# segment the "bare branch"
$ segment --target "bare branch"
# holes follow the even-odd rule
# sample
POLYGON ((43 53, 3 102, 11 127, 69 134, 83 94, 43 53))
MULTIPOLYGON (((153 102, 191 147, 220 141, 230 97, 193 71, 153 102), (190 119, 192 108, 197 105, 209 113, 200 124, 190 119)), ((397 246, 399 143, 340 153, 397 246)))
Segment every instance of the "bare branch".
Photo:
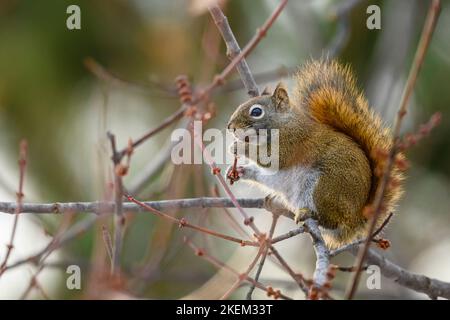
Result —
POLYGON ((118 153, 116 147, 116 142, 115 137, 112 133, 108 132, 108 138, 110 139, 112 152, 112 157, 114 172, 114 189, 115 199, 114 232, 114 239, 113 262, 111 265, 111 274, 118 272, 120 267, 120 258, 123 242, 124 230, 125 222, 125 218, 123 214, 123 188, 121 164, 120 162, 122 157, 118 153))
POLYGON ((220 169, 217 165, 213 159, 211 155, 205 147, 201 139, 194 131, 194 139, 195 143, 199 146, 202 151, 202 153, 206 159, 208 164, 211 168, 213 174, 217 179, 220 184, 230 199, 244 219, 244 224, 249 226, 255 233, 258 237, 261 233, 253 221, 253 218, 248 215, 242 208, 237 200, 235 196, 227 184, 224 178, 220 173, 220 169))
POLYGON ((282 235, 276 237, 272 239, 271 243, 274 244, 278 242, 283 241, 287 239, 291 238, 299 234, 301 234, 305 232, 305 228, 302 226, 300 226, 300 227, 294 230, 292 230, 282 235))
MULTIPOLYGON (((158 174, 168 161, 170 158, 172 149, 180 141, 168 141, 166 145, 160 150, 144 168, 139 170, 139 174, 133 180, 127 184, 127 189, 130 193, 135 195, 139 194, 149 181, 153 177, 158 174)), ((187 128, 191 121, 190 119, 181 119, 179 126, 181 128, 187 128)))
MULTIPOLYGON (((221 300, 226 300, 241 284, 249 275, 262 255, 263 255, 263 252, 266 252, 267 245, 266 244, 266 239, 262 239, 264 240, 262 242, 260 238, 260 246, 257 254, 251 262, 244 273, 240 274, 235 282, 232 286, 220 299, 221 300)), ((255 277, 255 284, 258 280, 258 277, 255 277)), ((254 287, 254 282, 252 285, 253 289, 254 287)))
POLYGON ((216 76, 211 84, 204 90, 203 95, 207 95, 224 82, 224 80, 244 58, 248 56, 250 52, 252 52, 271 27, 282 11, 287 4, 287 0, 282 0, 278 7, 274 11, 271 15, 265 22, 262 27, 258 29, 256 33, 253 37, 247 44, 241 52, 234 58, 222 72, 216 76))
POLYGON ((28 148, 26 139, 20 142, 19 161, 18 160, 19 168, 19 185, 17 195, 16 194, 17 200, 16 205, 14 211, 14 218, 13 223, 10 240, 8 245, 5 257, 0 267, 0 277, 4 272, 6 267, 11 253, 14 247, 14 243, 18 222, 19 216, 22 211, 22 207, 23 199, 24 195, 23 190, 24 181, 27 162, 27 154, 28 148))
MULTIPOLYGON (((241 275, 240 273, 224 263, 220 261, 216 258, 207 253, 206 251, 198 247, 188 240, 188 239, 184 239, 189 246, 195 253, 197 256, 201 257, 220 269, 224 269, 230 272, 238 277, 241 275)), ((250 283, 255 285, 256 288, 266 291, 268 295, 271 294, 273 295, 273 289, 265 286, 259 282, 250 277, 251 276, 246 275, 243 279, 250 283)), ((278 291, 277 296, 282 299, 289 300, 293 299, 278 291)))
POLYGON ((113 264, 114 263, 113 258, 114 257, 113 248, 111 237, 109 232, 107 228, 103 225, 102 226, 102 235, 106 250, 111 264, 113 264))
MULTIPOLYGON (((271 240, 272 239, 279 216, 277 215, 273 215, 272 217, 272 221, 268 237, 264 242, 264 246, 261 243, 261 247, 264 247, 265 247, 264 252, 262 256, 255 276, 255 280, 258 281, 263 268, 265 263, 266 258, 269 252, 271 240)), ((252 284, 247 295, 247 300, 252 300, 252 294, 255 288, 256 287, 252 284)))
POLYGON ((39 264, 41 259, 49 254, 50 252, 62 247, 77 238, 91 228, 100 217, 105 215, 99 215, 97 216, 88 218, 80 221, 67 230, 57 238, 55 238, 46 246, 37 253, 32 256, 22 259, 11 264, 5 267, 5 271, 13 269, 27 263, 39 264))
MULTIPOLYGON (((185 112, 189 106, 184 104, 180 108, 169 116, 164 120, 156 127, 151 129, 144 134, 139 138, 132 142, 132 147, 135 148, 137 147, 153 136, 183 117, 185 112)), ((126 154, 128 147, 127 147, 116 153, 120 159, 126 154)))
POLYGON ((222 234, 206 228, 195 225, 190 223, 184 218, 180 219, 174 217, 170 215, 164 213, 144 203, 137 200, 131 196, 127 195, 128 200, 133 202, 137 204, 149 212, 150 212, 166 219, 174 223, 178 224, 180 228, 183 227, 187 227, 217 237, 233 242, 237 243, 243 246, 247 245, 250 246, 260 246, 257 242, 245 240, 226 235, 222 234))
POLYGON ((128 81, 123 79, 112 73, 94 59, 91 57, 86 57, 83 62, 86 68, 94 75, 100 80, 105 81, 105 82, 114 86, 120 86, 131 87, 138 90, 146 92, 155 88, 160 90, 165 94, 159 97, 176 98, 177 96, 175 88, 165 84, 155 81, 151 81, 148 83, 137 83, 128 81))
MULTIPOLYGON (((248 231, 241 226, 237 220, 232 214, 226 207, 222 207, 224 213, 226 218, 227 218, 230 223, 231 227, 238 233, 239 233, 241 237, 251 238, 251 236, 248 231)), ((219 197, 219 193, 217 187, 215 186, 212 191, 212 195, 216 197, 219 197)), ((239 198, 238 201, 239 203, 239 198)))
MULTIPOLYGON (((210 13, 226 44, 227 48, 227 55, 230 60, 232 60, 240 54, 241 50, 237 41, 231 29, 227 18, 222 11, 218 5, 214 5, 209 8, 210 13)), ((248 95, 255 97, 259 95, 259 90, 248 65, 244 57, 237 65, 237 69, 239 73, 241 80, 247 91, 248 95)))
POLYGON ((272 244, 270 248, 271 252, 280 263, 282 267, 286 270, 291 277, 297 284, 302 291, 307 295, 308 293, 308 288, 304 280, 304 278, 301 274, 294 272, 294 271, 273 245, 272 244))
POLYGON ((329 258, 329 252, 322 237, 321 233, 318 226, 317 221, 311 219, 307 219, 304 223, 305 228, 312 238, 314 250, 316 255, 316 266, 313 277, 313 284, 311 287, 309 296, 313 297, 317 295, 313 292, 319 292, 323 290, 324 286, 328 279, 327 275, 330 263, 329 258))
MULTIPOLYGON (((45 214, 87 213, 100 214, 104 212, 111 212, 115 210, 114 202, 108 201, 104 202, 100 201, 94 202, 79 202, 57 203, 24 203, 22 206, 22 213, 45 214)), ((186 208, 234 208, 235 206, 229 198, 202 197, 198 198, 193 198, 153 201, 147 201, 141 202, 157 210, 183 209, 186 208)), ((241 207, 248 208, 264 208, 264 198, 238 198, 237 201, 241 207)), ((123 202, 123 210, 126 212, 134 212, 138 213, 147 212, 145 208, 133 202, 123 202)), ((0 202, 0 212, 14 214, 17 206, 16 202, 0 202)))
MULTIPOLYGON (((39 258, 39 262, 37 259, 35 262, 38 267, 37 271, 32 276, 30 281, 26 289, 22 295, 20 299, 26 299, 33 289, 36 288, 42 293, 43 291, 37 279, 38 275, 44 270, 45 266, 44 262, 57 247, 58 242, 67 229, 74 215, 66 215, 64 218, 50 244, 45 248, 45 250, 39 258)), ((6 269, 11 269, 11 266, 6 269)))
MULTIPOLYGON (((398 284, 415 291, 423 293, 434 299, 440 297, 450 299, 450 283, 445 282, 422 275, 411 272, 397 265, 380 254, 373 249, 369 249, 366 258, 366 263, 372 265, 376 265, 380 268, 381 272, 386 278, 394 280, 398 284)), ((357 257, 359 244, 352 244, 345 247, 345 250, 334 251, 333 255, 348 251, 357 257)))
MULTIPOLYGON (((93 226, 97 219, 103 216, 101 212, 112 212, 114 209, 114 202, 74 202, 70 203, 40 204, 23 204, 23 212, 43 214, 43 213, 58 214, 62 213, 91 212, 98 214, 96 217, 89 219, 84 219, 66 231, 57 242, 53 244, 54 248, 58 248, 68 243, 93 226)), ((450 298, 450 284, 423 276, 411 273, 383 257, 371 249, 368 251, 367 262, 371 264, 375 264, 379 266, 383 275, 410 289, 427 294, 433 297, 437 296, 446 298, 450 298)), ((155 209, 160 210, 190 208, 223 208, 221 207, 234 208, 233 202, 227 198, 207 198, 202 198, 167 200, 144 202, 143 203, 155 209)), ((258 198, 254 199, 246 198, 240 198, 236 201, 244 208, 264 208, 265 202, 265 198, 258 198)), ((333 257, 344 252, 350 252, 356 255, 360 241, 333 251, 328 254, 333 257)), ((49 250, 45 248, 34 256, 17 262, 7 267, 8 270, 22 264, 35 261, 49 250)), ((134 203, 124 202, 123 207, 125 212, 145 212, 148 211, 141 206, 134 203)), ((14 213, 16 203, 8 202, 0 202, 0 212, 14 213)), ((272 239, 273 242, 279 242, 277 239, 292 237, 304 232, 304 228, 300 227, 288 233, 272 239)), ((304 287, 304 283, 299 280, 299 276, 288 265, 292 277, 296 279, 298 284, 304 287)), ((271 253, 282 263, 283 260, 273 246, 271 246, 271 253)), ((286 216, 292 219, 291 214, 286 216)))

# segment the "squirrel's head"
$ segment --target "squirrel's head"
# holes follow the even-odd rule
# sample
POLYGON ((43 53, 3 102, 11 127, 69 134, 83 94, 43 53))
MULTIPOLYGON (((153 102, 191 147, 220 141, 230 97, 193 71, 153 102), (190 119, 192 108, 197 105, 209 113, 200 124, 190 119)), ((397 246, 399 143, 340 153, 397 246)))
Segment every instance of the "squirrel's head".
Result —
POLYGON ((286 89, 282 83, 279 83, 274 91, 272 95, 266 94, 253 98, 240 105, 232 115, 228 123, 227 128, 235 134, 236 138, 241 139, 245 137, 245 139, 251 138, 257 136, 260 129, 264 129, 268 130, 273 129, 280 129, 286 126, 292 116, 292 112, 288 94, 286 89))

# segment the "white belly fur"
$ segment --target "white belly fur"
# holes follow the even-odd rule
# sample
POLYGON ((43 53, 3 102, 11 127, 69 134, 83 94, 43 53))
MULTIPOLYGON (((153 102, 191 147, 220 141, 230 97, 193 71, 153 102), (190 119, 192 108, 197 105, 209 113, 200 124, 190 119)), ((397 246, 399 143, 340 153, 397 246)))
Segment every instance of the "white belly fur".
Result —
POLYGON ((268 174, 267 169, 259 167, 258 173, 256 177, 257 185, 263 189, 279 196, 286 206, 292 211, 301 208, 307 208, 312 211, 317 212, 313 199, 313 194, 320 175, 320 171, 311 168, 297 167, 282 169, 275 173, 272 172, 268 174))

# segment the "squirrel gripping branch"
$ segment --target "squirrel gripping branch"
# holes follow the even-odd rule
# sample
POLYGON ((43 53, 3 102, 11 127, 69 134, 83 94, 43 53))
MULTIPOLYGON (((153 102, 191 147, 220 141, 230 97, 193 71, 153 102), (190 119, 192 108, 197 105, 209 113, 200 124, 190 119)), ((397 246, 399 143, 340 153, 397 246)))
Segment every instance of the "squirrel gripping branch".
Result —
MULTIPOLYGON (((234 153, 249 158, 248 164, 237 168, 240 179, 253 184, 268 192, 270 199, 277 199, 289 210, 294 212, 296 224, 309 217, 316 219, 323 230, 324 239, 328 247, 332 249, 353 241, 366 235, 367 218, 364 213, 364 208, 372 202, 380 179, 376 173, 383 165, 384 159, 378 154, 388 151, 392 145, 392 136, 389 129, 383 125, 381 118, 371 110, 365 97, 357 88, 355 79, 349 67, 341 65, 333 61, 321 60, 307 63, 295 76, 295 98, 291 100, 284 86, 279 83, 272 95, 264 95, 253 98, 239 106, 229 119, 228 128, 234 132, 237 139, 232 147, 234 153), (259 147, 264 144, 271 150, 270 141, 261 141, 258 133, 260 129, 278 129, 278 153, 279 165, 278 170, 269 169, 260 162, 257 154, 253 155, 248 152, 249 144, 254 143, 259 147), (238 131, 245 131, 244 135, 237 134, 238 131), (239 150, 244 150, 244 154, 239 154, 239 150)), ((390 177, 397 182, 392 183, 384 196, 382 212, 377 223, 379 227, 394 208, 402 193, 402 175, 395 166, 390 177)))

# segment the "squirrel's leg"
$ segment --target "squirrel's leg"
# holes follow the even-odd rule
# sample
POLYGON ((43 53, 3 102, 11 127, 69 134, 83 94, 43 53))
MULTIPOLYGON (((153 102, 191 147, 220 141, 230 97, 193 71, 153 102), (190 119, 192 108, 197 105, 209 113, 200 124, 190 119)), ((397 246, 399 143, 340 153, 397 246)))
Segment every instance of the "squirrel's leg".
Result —
POLYGON ((370 184, 364 180, 362 174, 346 168, 334 174, 325 174, 321 175, 314 192, 314 199, 318 217, 319 224, 323 227, 330 230, 335 230, 330 235, 328 243, 334 246, 343 244, 353 239, 365 223, 365 219, 362 214, 362 210, 367 200, 370 184))
MULTIPOLYGON (((238 175, 239 176, 233 180, 237 181, 241 179, 246 180, 258 181, 257 180, 258 168, 256 164, 250 163, 250 164, 238 166, 236 168, 238 175)), ((231 166, 229 166, 226 172, 226 177, 228 176, 230 172, 234 169, 232 164, 231 166)))
POLYGON ((278 194, 274 193, 270 193, 265 197, 264 202, 264 208, 269 211, 275 214, 279 215, 283 215, 285 211, 290 212, 290 211, 285 205, 285 204, 278 194))
MULTIPOLYGON (((265 208, 269 211, 273 213, 281 215, 283 211, 289 210, 284 206, 282 201, 277 194, 270 194, 265 197, 264 204, 265 208)), ((317 219, 317 216, 313 211, 308 208, 300 208, 293 211, 295 224, 299 224, 309 218, 317 219)))
POLYGON ((313 211, 308 208, 300 208, 296 210, 290 210, 285 204, 278 194, 274 193, 266 196, 264 202, 264 206, 267 210, 277 214, 281 215, 283 211, 288 211, 294 213, 294 220, 296 224, 304 221, 309 218, 317 219, 317 216, 313 211))

